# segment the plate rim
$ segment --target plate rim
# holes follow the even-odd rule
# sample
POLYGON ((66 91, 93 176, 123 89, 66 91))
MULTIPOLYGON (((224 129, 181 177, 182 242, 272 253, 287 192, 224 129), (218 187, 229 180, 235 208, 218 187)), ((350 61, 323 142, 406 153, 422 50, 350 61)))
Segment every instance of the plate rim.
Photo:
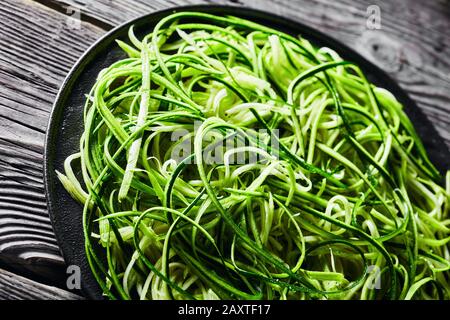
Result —
MULTIPOLYGON (((43 160, 44 188, 48 213, 59 250, 67 266, 70 264, 62 239, 55 222, 55 204, 54 198, 58 196, 51 192, 51 186, 55 179, 50 173, 51 162, 56 157, 51 154, 56 147, 54 141, 61 125, 62 119, 57 120, 58 115, 64 111, 64 100, 71 96, 66 91, 71 89, 83 72, 85 67, 95 58, 101 45, 109 45, 108 40, 123 29, 139 23, 149 17, 159 15, 167 15, 173 12, 182 11, 191 11, 204 12, 225 10, 224 15, 245 15, 266 20, 273 20, 275 25, 286 24, 293 24, 292 29, 303 29, 302 35, 308 40, 310 36, 322 39, 334 50, 344 50, 357 60, 362 70, 370 70, 374 73, 388 80, 389 91, 399 100, 409 108, 413 109, 421 115, 424 115, 423 111, 401 86, 385 71, 346 44, 330 35, 291 17, 287 17, 267 11, 246 6, 214 4, 195 4, 193 5, 172 6, 151 11, 122 23, 109 30, 90 45, 75 62, 66 75, 54 99, 49 116, 45 134, 43 160), (362 61, 365 65, 361 66, 362 61)), ((81 292, 86 296, 93 299, 102 299, 82 285, 81 292)), ((442 141, 443 139, 438 133, 435 127, 433 126, 435 132, 442 141)), ((445 153, 450 154, 446 146, 445 153)), ((431 120, 425 119, 431 124, 431 120)))

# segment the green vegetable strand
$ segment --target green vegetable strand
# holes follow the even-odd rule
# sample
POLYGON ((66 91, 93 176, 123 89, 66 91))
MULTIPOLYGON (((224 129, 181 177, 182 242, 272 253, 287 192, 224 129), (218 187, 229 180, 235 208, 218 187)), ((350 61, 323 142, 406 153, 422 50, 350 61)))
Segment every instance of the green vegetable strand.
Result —
POLYGON ((80 149, 65 160, 63 173, 57 172, 60 181, 74 199, 83 205, 83 222, 87 260, 104 294, 111 299, 444 299, 450 299, 450 170, 443 179, 429 160, 424 147, 401 105, 390 92, 369 82, 360 68, 329 48, 318 48, 308 41, 241 18, 194 12, 178 12, 165 17, 147 35, 135 34, 133 27, 128 31, 129 41, 116 41, 125 54, 123 58, 101 71, 86 100, 80 149))

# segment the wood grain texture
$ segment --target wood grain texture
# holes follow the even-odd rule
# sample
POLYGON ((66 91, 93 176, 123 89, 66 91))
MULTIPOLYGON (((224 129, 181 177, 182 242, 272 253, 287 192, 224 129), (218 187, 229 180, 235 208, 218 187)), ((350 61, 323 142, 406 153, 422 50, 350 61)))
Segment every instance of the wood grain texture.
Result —
POLYGON ((43 152, 45 133, 49 115, 54 98, 60 85, 71 66, 82 53, 104 30, 87 23, 81 24, 79 30, 70 30, 67 21, 67 16, 41 5, 30 1, 4 0, 0 8, 0 84, 0 262, 13 268, 35 273, 48 278, 51 284, 54 278, 63 278, 64 264, 52 230, 47 211, 43 183, 43 152))
POLYGON ((44 300, 79 300, 83 297, 55 287, 42 284, 17 275, 7 271, 0 269, 0 300, 13 299, 44 300))
MULTIPOLYGON (((205 3, 217 3, 254 7, 294 19, 324 32, 350 46, 389 73, 415 100, 434 124, 450 147, 450 32, 450 6, 447 0, 422 1, 418 0, 401 0, 389 2, 378 0, 342 0, 338 2, 329 0, 91 0, 2 0, 0 8, 0 105, 0 264, 33 277, 39 276, 43 282, 64 286, 65 268, 49 221, 45 200, 42 171, 43 165, 43 145, 48 118, 55 95, 69 69, 86 48, 107 30, 118 24, 152 11, 178 5, 205 3), (366 27, 368 5, 378 5, 381 11, 381 30, 371 30, 366 27), (73 9, 80 9, 81 24, 74 28, 69 16, 73 9)), ((71 298, 70 293, 41 285, 0 270, 0 299, 37 298, 71 298)))

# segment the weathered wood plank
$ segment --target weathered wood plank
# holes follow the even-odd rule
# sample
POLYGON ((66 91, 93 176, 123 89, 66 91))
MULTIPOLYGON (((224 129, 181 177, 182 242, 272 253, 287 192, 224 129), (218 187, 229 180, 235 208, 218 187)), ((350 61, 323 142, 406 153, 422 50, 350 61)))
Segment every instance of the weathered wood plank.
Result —
POLYGON ((54 287, 42 284, 4 270, 0 269, 0 300, 9 300, 13 299, 24 300, 68 300, 80 300, 82 297, 73 293, 54 287))
MULTIPOLYGON (((60 7, 59 11, 65 11, 69 8, 80 10, 82 16, 89 17, 91 22, 98 25, 110 25, 114 26, 144 14, 157 10, 176 6, 218 2, 220 1, 196 0, 154 0, 150 1, 142 0, 134 0, 130 1, 124 0, 116 0, 112 1, 106 0, 102 1, 80 0, 37 0, 46 4, 60 7)), ((234 1, 221 1, 233 4, 234 1)))
MULTIPOLYGON (((401 0, 392 2, 379 0, 348 0, 336 1, 314 0, 238 0, 234 1, 220 0, 209 0, 208 3, 217 3, 243 5, 268 11, 298 20, 330 35, 348 45, 389 73, 404 88, 423 110, 450 148, 450 133, 448 129, 450 122, 450 63, 448 59, 450 52, 450 18, 450 8, 447 1, 433 1, 401 0), (381 30, 367 28, 368 7, 376 5, 380 8, 381 18, 381 30)), ((157 1, 133 0, 117 0, 112 2, 108 0, 89 1, 85 0, 50 0, 63 6, 73 6, 78 8, 86 15, 110 24, 119 24, 153 10, 181 4, 202 3, 206 1, 187 0, 157 1)))
POLYGON ((43 183, 43 149, 46 127, 53 100, 66 73, 81 54, 104 30, 87 23, 82 23, 78 30, 70 30, 67 16, 30 1, 4 0, 0 9, 0 95, 0 261, 14 268, 36 273, 52 282, 56 278, 63 278, 64 264, 52 230, 47 211, 43 183))

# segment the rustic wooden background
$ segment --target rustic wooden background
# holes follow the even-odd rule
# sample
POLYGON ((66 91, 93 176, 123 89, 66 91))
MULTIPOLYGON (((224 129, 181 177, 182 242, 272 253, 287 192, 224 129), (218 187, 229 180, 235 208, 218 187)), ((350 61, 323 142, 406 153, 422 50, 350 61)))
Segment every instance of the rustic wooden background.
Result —
POLYGON ((73 64, 88 46, 114 26, 140 15, 170 6, 200 3, 222 3, 263 9, 298 20, 314 27, 351 46, 393 76, 420 106, 450 147, 450 2, 446 0, 399 0, 393 1, 371 0, 223 0, 94 0, 1 0, 0 11, 0 293, 0 299, 77 299, 82 297, 66 290, 66 269, 58 248, 47 213, 43 182, 43 150, 46 127, 53 100, 65 76, 73 64), (381 30, 367 29, 367 7, 376 4, 381 10, 381 30), (74 21, 78 11, 82 22, 74 21))

